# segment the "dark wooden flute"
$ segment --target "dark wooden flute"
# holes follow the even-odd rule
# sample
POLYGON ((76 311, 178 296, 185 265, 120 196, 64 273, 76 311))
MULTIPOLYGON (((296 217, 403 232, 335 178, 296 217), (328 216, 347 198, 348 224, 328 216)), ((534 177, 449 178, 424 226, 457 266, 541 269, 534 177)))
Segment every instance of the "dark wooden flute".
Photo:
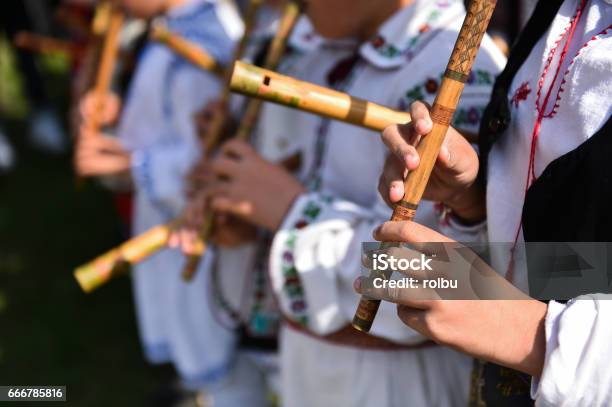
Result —
POLYGON ((123 26, 124 16, 121 11, 113 7, 105 37, 94 90, 98 98, 98 103, 96 109, 96 113, 89 124, 90 128, 94 130, 98 130, 100 126, 100 119, 99 115, 103 107, 102 104, 103 97, 107 94, 110 88, 113 73, 118 55, 121 30, 123 26))
MULTIPOLYGON (((300 14, 300 9, 296 2, 289 1, 286 5, 278 28, 266 56, 264 66, 268 69, 276 69, 286 49, 287 43, 300 14)), ((182 276, 188 280, 192 277, 206 251, 209 239, 213 229, 214 215, 213 211, 209 211, 205 214, 203 226, 201 230, 201 237, 203 244, 203 251, 197 255, 190 255, 182 276)), ((250 100, 242 117, 240 125, 234 137, 239 140, 247 141, 257 121, 262 104, 262 100, 257 99, 250 100)), ((227 89, 231 91, 232 70, 230 68, 227 89)))
MULTIPOLYGON (((263 3, 263 0, 250 0, 249 4, 245 17, 245 28, 244 33, 234 53, 234 61, 239 61, 246 49, 256 23, 257 12, 263 3)), ((221 113, 214 116, 207 131, 204 149, 204 154, 207 159, 211 157, 221 138, 223 130, 228 120, 228 113, 221 113)), ((181 275, 186 282, 192 280, 199 266, 202 256, 199 254, 186 256, 186 262, 181 275)), ((219 100, 220 105, 228 107, 231 94, 229 87, 229 83, 231 76, 231 69, 227 69, 224 75, 225 85, 219 100)), ((208 237, 212 228, 212 221, 211 217, 207 215, 201 228, 199 236, 208 237)))
MULTIPOLYGON (((395 206, 391 221, 409 221, 413 219, 434 166, 442 144, 472 67, 496 4, 496 0, 471 0, 467 13, 445 72, 443 80, 431 110, 431 117, 433 124, 432 131, 424 137, 417 147, 420 158, 420 163, 417 169, 410 172, 405 180, 405 194, 402 200, 395 206)), ((362 296, 352 323, 353 327, 364 332, 370 331, 381 301, 362 296)))

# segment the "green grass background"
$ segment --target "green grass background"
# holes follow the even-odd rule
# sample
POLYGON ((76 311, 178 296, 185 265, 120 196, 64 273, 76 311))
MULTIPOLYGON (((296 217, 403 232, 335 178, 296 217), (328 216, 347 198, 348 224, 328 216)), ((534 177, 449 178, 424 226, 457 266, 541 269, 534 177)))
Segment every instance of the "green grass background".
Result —
MULTIPOLYGON (((21 81, 5 41, 0 46, 0 124, 18 151, 18 165, 10 174, 0 176, 0 385, 67 385, 68 406, 151 406, 150 396, 160 383, 167 381, 171 375, 168 368, 153 368, 144 363, 137 334, 129 278, 115 281, 89 296, 81 292, 72 276, 75 267, 121 242, 121 226, 113 207, 110 194, 91 181, 82 188, 76 189, 69 156, 49 157, 30 149, 26 143, 28 108, 21 91, 21 81)), ((47 58, 41 61, 52 99, 64 117, 68 101, 69 71, 65 61, 47 58)))

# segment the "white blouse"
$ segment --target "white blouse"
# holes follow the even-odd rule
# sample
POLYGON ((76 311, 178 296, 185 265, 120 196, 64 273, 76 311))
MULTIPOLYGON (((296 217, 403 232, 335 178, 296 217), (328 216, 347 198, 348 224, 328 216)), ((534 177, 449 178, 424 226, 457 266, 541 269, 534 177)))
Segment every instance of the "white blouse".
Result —
MULTIPOLYGON (((269 262, 272 284, 284 315, 318 335, 329 334, 349 325, 360 297, 352 289, 353 280, 361 273, 361 243, 371 241, 373 228, 390 217, 391 212, 377 193, 378 180, 387 152, 378 133, 339 122, 330 121, 275 105, 266 105, 261 120, 260 132, 266 136, 276 138, 284 133, 297 135, 303 157, 303 166, 299 177, 309 190, 297 198, 273 240, 269 262), (290 126, 277 127, 273 125, 280 115, 290 126)), ((358 52, 360 59, 339 89, 351 95, 394 108, 406 110, 415 99, 432 102, 448 60, 440 55, 450 55, 465 13, 462 1, 432 1, 418 0, 392 17, 380 28, 379 35, 361 46, 350 40, 322 42, 317 50, 294 58, 286 68, 288 74, 313 83, 329 86, 326 80, 329 72, 341 61, 358 52)), ((488 101, 494 79, 506 61, 489 38, 485 39, 457 113, 455 125, 476 132, 482 112, 488 101)), ((371 333, 402 343, 418 343, 425 339, 405 327, 398 319, 393 304, 383 304, 371 333)), ((438 228, 462 241, 462 230, 439 224, 433 203, 423 202, 417 216, 417 221, 438 228)))

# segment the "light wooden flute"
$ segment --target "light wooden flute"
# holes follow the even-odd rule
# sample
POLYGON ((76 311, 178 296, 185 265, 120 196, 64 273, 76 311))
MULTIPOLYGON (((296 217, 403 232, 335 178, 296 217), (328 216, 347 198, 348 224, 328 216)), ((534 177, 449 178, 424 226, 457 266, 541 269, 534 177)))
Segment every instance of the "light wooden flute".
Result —
POLYGON ((411 119, 409 113, 397 111, 384 106, 351 96, 345 93, 302 81, 242 62, 236 62, 231 81, 231 87, 232 91, 248 96, 321 116, 377 131, 381 131, 389 125, 400 123, 409 123, 411 119))
MULTIPOLYGON (((420 163, 417 169, 410 172, 405 181, 405 194, 402 200, 395 206, 391 221, 409 221, 413 219, 434 166, 435 162, 463 90, 495 6, 497 0, 472 0, 451 56, 441 85, 431 110, 431 117, 433 124, 432 131, 420 141, 417 150, 420 156, 420 163)), ((364 332, 369 332, 381 302, 363 295, 352 323, 353 327, 364 332)), ((394 244, 385 243, 382 247, 388 247, 394 244)), ((389 279, 390 275, 379 276, 389 279)))
MULTIPOLYGON (((204 150, 204 154, 206 159, 211 157, 218 144, 225 126, 228 120, 227 109, 222 113, 215 115, 212 119, 206 135, 204 150)), ((234 55, 234 61, 238 61, 244 53, 247 47, 256 22, 257 13, 264 0, 250 0, 249 4, 245 17, 245 30, 241 40, 236 49, 234 55)), ((188 255, 182 272, 182 276, 185 281, 192 281, 201 261, 202 255, 188 255)), ((229 83, 231 76, 231 69, 225 70, 225 85, 219 100, 220 105, 227 107, 229 104, 231 93, 229 87, 229 83)), ((212 228, 213 219, 212 216, 206 215, 200 231, 200 236, 204 237, 209 235, 212 228)))
POLYGON ((223 67, 216 61, 214 57, 209 54, 199 46, 177 34, 171 32, 160 25, 155 25, 152 29, 150 36, 152 40, 159 42, 165 45, 194 65, 204 70, 209 71, 219 76, 223 76, 223 67))
POLYGON ((97 131, 100 126, 100 119, 99 115, 103 108, 103 98, 108 92, 110 88, 113 73, 118 55, 120 36, 124 21, 124 16, 121 11, 113 7, 108 24, 103 46, 94 89, 98 101, 96 109, 96 113, 92 119, 88 124, 92 130, 97 131))
POLYGON ((90 262, 84 265, 79 267, 74 271, 74 275, 82 290, 88 293, 94 290, 127 270, 127 265, 138 263, 159 250, 165 246, 174 227, 175 223, 169 223, 167 224, 159 225, 136 237, 131 239, 120 246, 102 255, 90 262))

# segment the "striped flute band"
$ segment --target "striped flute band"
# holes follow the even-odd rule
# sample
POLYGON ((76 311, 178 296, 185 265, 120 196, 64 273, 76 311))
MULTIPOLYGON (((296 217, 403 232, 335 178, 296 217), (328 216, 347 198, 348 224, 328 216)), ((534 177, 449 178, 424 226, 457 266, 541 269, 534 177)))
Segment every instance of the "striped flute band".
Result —
POLYGON ((418 205, 402 200, 395 206, 392 218, 393 221, 412 220, 415 216, 418 205))

